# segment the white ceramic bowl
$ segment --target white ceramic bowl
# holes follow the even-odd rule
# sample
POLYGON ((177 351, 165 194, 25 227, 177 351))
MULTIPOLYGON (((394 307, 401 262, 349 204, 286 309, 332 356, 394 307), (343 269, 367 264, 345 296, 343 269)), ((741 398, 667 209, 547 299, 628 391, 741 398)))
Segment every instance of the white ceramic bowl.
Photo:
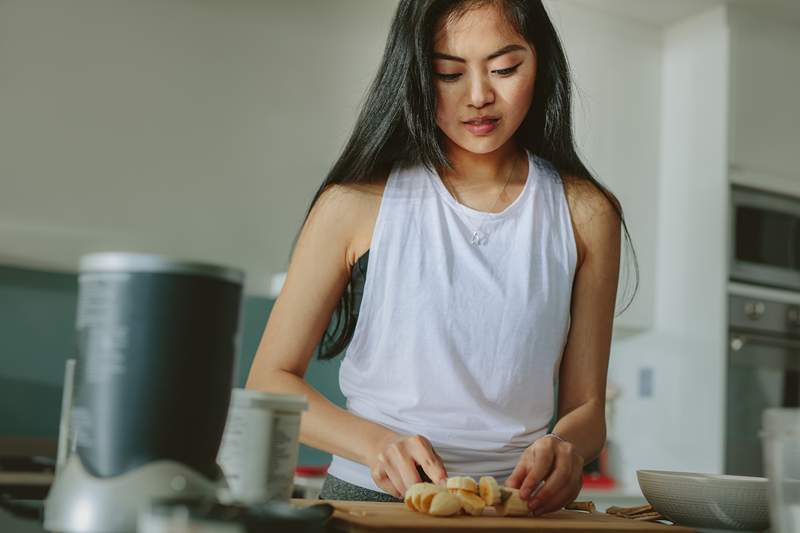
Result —
POLYGON ((644 496, 654 509, 677 524, 690 527, 747 531, 761 531, 769 527, 769 514, 767 496, 768 480, 765 478, 648 470, 637 470, 637 476, 639 484, 644 496))

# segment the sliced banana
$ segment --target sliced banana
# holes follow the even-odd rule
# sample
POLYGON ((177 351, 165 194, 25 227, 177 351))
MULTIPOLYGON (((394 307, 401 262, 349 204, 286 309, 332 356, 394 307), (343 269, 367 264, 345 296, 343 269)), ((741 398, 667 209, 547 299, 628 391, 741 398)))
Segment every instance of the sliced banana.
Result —
POLYGON ((500 488, 495 478, 491 476, 482 476, 479 481, 479 492, 480 496, 488 506, 495 505, 501 502, 501 497, 500 488))
POLYGON ((468 476, 457 476, 448 478, 446 484, 447 489, 452 492, 455 490, 463 490, 474 493, 478 493, 478 486, 474 479, 468 476))
POLYGON ((530 513, 526 502, 520 498, 518 489, 500 487, 493 476, 482 476, 477 484, 473 478, 466 476, 458 476, 447 479, 446 486, 430 483, 418 483, 409 487, 404 496, 405 505, 412 510, 436 516, 451 516, 457 514, 462 510, 469 515, 476 516, 481 515, 487 506, 494 506, 497 514, 501 516, 525 516, 530 513))
POLYGON ((501 494, 501 502, 495 505, 495 508, 498 515, 503 516, 524 516, 529 514, 529 510, 526 502, 520 498, 519 489, 507 488, 500 488, 501 494))
POLYGON ((473 516, 477 516, 481 515, 486 505, 483 499, 473 492, 460 490, 454 494, 460 500, 461 506, 466 513, 473 516))
POLYGON ((445 493, 449 494, 445 488, 441 486, 433 485, 422 488, 417 497, 416 504, 417 510, 424 513, 429 513, 433 500, 438 494, 445 493))
POLYGON ((417 483, 408 487, 404 495, 404 502, 411 510, 415 510, 412 501, 414 494, 419 490, 421 483, 417 483))
POLYGON ((438 516, 451 516, 458 513, 461 509, 461 501, 459 498, 445 490, 445 491, 436 493, 431 500, 430 506, 427 511, 429 515, 438 516))
POLYGON ((414 506, 412 499, 412 494, 410 494, 407 490, 404 500, 405 505, 412 511, 416 511, 416 509, 414 506))
POLYGON ((405 504, 412 510, 419 510, 419 502, 423 491, 429 490, 432 488, 442 488, 431 483, 417 483, 410 486, 406 491, 404 498, 405 504))

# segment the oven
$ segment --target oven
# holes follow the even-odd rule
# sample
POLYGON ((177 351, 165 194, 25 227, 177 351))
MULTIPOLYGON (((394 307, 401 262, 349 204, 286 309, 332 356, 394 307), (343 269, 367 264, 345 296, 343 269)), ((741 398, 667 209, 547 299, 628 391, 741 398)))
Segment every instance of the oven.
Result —
POLYGON ((731 280, 751 284, 777 287, 800 291, 800 199, 792 197, 740 186, 733 186, 731 194, 729 263, 731 280))
POLYGON ((800 295, 770 293, 760 295, 757 288, 732 285, 732 292, 729 296, 729 340, 726 403, 726 438, 725 469, 728 474, 752 476, 764 476, 762 448, 759 433, 762 426, 761 418, 763 410, 773 407, 800 407, 800 295))
POLYGON ((759 435, 763 410, 773 407, 800 407, 800 198, 734 185, 731 190, 729 217, 729 233, 728 356, 726 390, 725 471, 730 474, 756 476, 763 476, 762 449, 759 435))

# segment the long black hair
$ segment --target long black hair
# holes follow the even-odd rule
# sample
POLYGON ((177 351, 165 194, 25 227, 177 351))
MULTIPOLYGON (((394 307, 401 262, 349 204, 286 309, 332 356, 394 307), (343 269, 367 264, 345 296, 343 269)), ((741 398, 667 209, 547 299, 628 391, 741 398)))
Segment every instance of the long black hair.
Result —
MULTIPOLYGON (((636 256, 620 204, 614 195, 593 176, 577 154, 572 131, 571 106, 571 83, 568 63, 557 32, 540 0, 401 0, 393 19, 378 72, 368 91, 351 135, 340 156, 317 191, 306 213, 306 219, 322 193, 333 184, 363 183, 376 181, 396 163, 421 164, 430 169, 453 168, 445 153, 436 121, 436 100, 432 74, 433 33, 441 17, 457 17, 474 7, 486 4, 497 4, 511 25, 535 50, 537 61, 535 95, 527 115, 515 134, 518 144, 534 154, 550 162, 562 176, 587 180, 596 186, 610 201, 619 216, 631 254, 635 277, 634 287, 620 313, 629 306, 638 288, 639 272, 636 256)), ((317 350, 319 359, 329 359, 344 351, 352 337, 357 319, 352 285, 350 281, 340 299, 317 350)))

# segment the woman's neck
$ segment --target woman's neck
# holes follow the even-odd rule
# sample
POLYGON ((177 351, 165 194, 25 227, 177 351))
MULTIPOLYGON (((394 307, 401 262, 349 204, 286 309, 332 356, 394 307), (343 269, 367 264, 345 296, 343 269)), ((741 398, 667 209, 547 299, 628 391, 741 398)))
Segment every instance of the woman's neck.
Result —
MULTIPOLYGON (((447 156, 453 166, 453 170, 444 169, 439 172, 448 180, 455 185, 465 186, 470 188, 474 187, 489 186, 496 183, 503 184, 509 179, 509 173, 520 168, 520 162, 523 156, 521 149, 511 142, 509 142, 491 153, 478 154, 453 145, 447 147, 447 156)), ((515 181, 515 177, 511 176, 511 182, 515 181)))

